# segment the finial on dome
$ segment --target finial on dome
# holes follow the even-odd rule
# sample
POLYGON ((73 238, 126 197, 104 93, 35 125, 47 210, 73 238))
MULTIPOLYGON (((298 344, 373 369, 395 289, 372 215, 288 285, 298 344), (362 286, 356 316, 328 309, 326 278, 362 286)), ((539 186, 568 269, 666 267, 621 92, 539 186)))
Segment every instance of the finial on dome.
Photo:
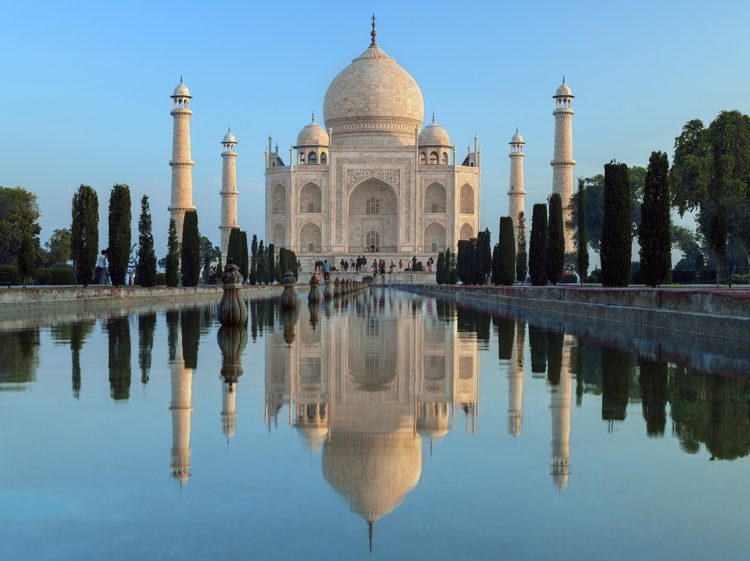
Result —
POLYGON ((432 115, 432 123, 435 123, 435 113, 433 110, 432 115))
POLYGON ((181 73, 180 78, 180 84, 184 83, 183 82, 183 76, 181 73))
POLYGON ((372 553, 373 547, 373 529, 374 525, 372 520, 368 520, 368 540, 369 552, 372 553))
POLYGON ((315 114, 313 110, 311 118, 311 123, 315 123, 315 114))
POLYGON ((376 39, 376 17, 374 13, 373 14, 371 18, 372 24, 371 22, 372 29, 370 34, 371 36, 371 46, 377 46, 376 39))
POLYGON ((566 83, 565 76, 566 75, 563 75, 562 82, 564 84, 566 83))
POLYGON ((518 127, 517 126, 515 132, 517 135, 519 131, 518 127))
POLYGON ((228 127, 228 133, 232 132, 231 131, 231 127, 229 125, 228 127))

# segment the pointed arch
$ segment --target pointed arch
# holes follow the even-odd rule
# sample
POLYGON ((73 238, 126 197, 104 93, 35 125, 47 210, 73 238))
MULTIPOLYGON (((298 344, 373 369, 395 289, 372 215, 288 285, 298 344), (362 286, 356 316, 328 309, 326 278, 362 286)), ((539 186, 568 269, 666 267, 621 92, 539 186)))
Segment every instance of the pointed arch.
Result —
POLYGON ((460 195, 459 200, 460 204, 460 208, 459 212, 462 214, 474 214, 475 210, 475 202, 474 189, 470 184, 466 183, 460 188, 460 195))
POLYGON ((436 252, 443 251, 446 246, 446 230, 440 223, 434 222, 429 225, 425 228, 423 240, 425 251, 430 252, 436 252))
POLYGON ((440 182, 433 182, 425 189, 424 200, 424 213, 446 213, 446 189, 440 182))
POLYGON ((322 196, 321 189, 315 182, 308 182, 300 189, 299 198, 299 213, 318 213, 322 212, 322 196))
POLYGON ((300 242, 300 247, 303 252, 317 253, 321 253, 321 241, 322 239, 320 227, 316 224, 312 223, 307 223, 301 228, 299 236, 300 242))
POLYGON ((469 223, 465 223, 460 229, 459 240, 468 240, 474 237, 474 232, 473 228, 469 223))
POLYGON ((285 187, 281 184, 276 184, 273 188, 271 194, 271 198, 272 214, 286 214, 286 192, 285 187))

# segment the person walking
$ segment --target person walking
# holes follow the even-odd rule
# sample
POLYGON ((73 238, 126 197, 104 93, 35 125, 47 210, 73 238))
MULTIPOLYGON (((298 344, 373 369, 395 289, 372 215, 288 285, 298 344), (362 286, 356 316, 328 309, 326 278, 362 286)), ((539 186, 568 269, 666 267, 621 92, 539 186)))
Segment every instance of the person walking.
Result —
POLYGON ((326 259, 323 264, 323 268, 324 278, 325 281, 328 281, 330 277, 330 265, 326 259))
POLYGON ((403 260, 401 259, 399 259, 398 268, 400 273, 403 269, 403 260))

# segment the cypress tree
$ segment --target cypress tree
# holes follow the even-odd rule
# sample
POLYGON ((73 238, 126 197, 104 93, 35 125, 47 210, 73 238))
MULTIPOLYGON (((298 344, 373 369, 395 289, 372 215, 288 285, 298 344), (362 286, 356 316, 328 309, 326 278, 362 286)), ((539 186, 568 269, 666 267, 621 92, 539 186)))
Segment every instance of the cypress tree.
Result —
POLYGON ((186 287, 193 287, 197 286, 199 281, 201 264, 200 257, 200 237, 199 233, 197 212, 191 209, 185 212, 183 227, 181 250, 181 261, 182 285, 186 287))
POLYGON ((448 284, 455 285, 458 281, 457 277, 456 262, 457 261, 455 253, 450 250, 451 249, 446 249, 446 281, 448 284))
POLYGON ((240 228, 233 228, 230 232, 227 248, 226 262, 229 263, 230 260, 239 267, 241 263, 241 256, 242 236, 240 228))
POLYGON ((476 284, 485 285, 487 281, 487 276, 491 273, 492 267, 491 232, 486 228, 484 232, 479 232, 477 240, 476 253, 476 266, 475 270, 476 280, 476 284))
POLYGON ((179 286, 179 260, 180 256, 179 243, 177 239, 175 220, 170 218, 168 237, 168 243, 166 261, 166 285, 169 287, 174 287, 179 286))
POLYGON ((564 265, 565 251, 564 231, 562 209, 562 202, 559 194, 555 193, 550 196, 549 203, 549 214, 547 244, 547 254, 546 263, 547 279, 551 284, 556 285, 562 277, 564 265))
POLYGON ((458 251, 456 263, 456 270, 458 278, 461 282, 463 284, 469 285, 474 283, 475 279, 472 263, 474 256, 474 247, 476 244, 476 239, 472 238, 471 240, 459 240, 458 245, 458 251))
POLYGON ((547 210, 546 205, 540 203, 533 206, 531 235, 530 239, 529 262, 529 274, 533 285, 537 286, 542 285, 546 285, 547 281, 546 265, 547 245, 547 210))
POLYGON ((256 278, 258 284, 267 284, 266 270, 267 266, 267 257, 265 248, 263 240, 260 240, 256 254, 256 278))
POLYGON ((87 285, 91 282, 99 250, 99 205, 97 193, 90 186, 81 185, 73 197, 72 205, 71 250, 77 282, 87 285))
POLYGON ((493 248, 492 261, 492 271, 491 280, 492 284, 496 286, 500 284, 500 247, 500 243, 496 243, 493 248))
POLYGON ((141 212, 139 220, 139 244, 137 270, 137 281, 140 286, 147 287, 151 287, 155 286, 156 280, 156 259, 152 229, 152 222, 149 204, 149 200, 147 195, 143 195, 141 202, 141 212))
POLYGON ((521 211, 518 216, 518 223, 516 227, 517 233, 516 266, 516 280, 521 283, 525 282, 528 271, 528 256, 526 244, 526 228, 525 213, 521 211))
POLYGON ((109 249, 108 253, 110 278, 113 285, 123 285, 131 250, 131 203, 129 186, 122 184, 115 184, 112 189, 109 204, 109 249))
POLYGON ((240 245, 240 261, 237 263, 239 267, 244 280, 248 283, 248 277, 249 273, 248 266, 248 251, 247 236, 247 232, 241 230, 240 245))
POLYGON ((578 189, 575 201, 576 207, 576 235, 575 239, 577 252, 576 260, 577 270, 581 278, 582 284, 588 276, 589 260, 587 235, 585 226, 586 222, 585 207, 585 189, 583 177, 578 179, 578 189))
POLYGON ((251 252, 249 274, 249 280, 250 284, 254 285, 258 282, 257 267, 257 258, 258 246, 257 235, 253 234, 251 246, 251 252))
POLYGON ((28 280, 33 276, 35 269, 36 253, 31 235, 26 231, 21 238, 17 259, 17 269, 23 285, 25 287, 28 280))
POLYGON ((641 207, 641 222, 639 228, 640 260, 642 275, 646 284, 654 287, 669 281, 671 272, 671 239, 670 198, 668 180, 668 163, 667 154, 660 152, 652 152, 649 162, 645 180, 643 200, 641 207))
POLYGON ((511 286, 514 282, 516 269, 515 256, 515 243, 513 222, 510 216, 500 217, 499 252, 499 270, 498 279, 500 283, 506 286, 511 286))
POLYGON ((629 184, 628 169, 626 165, 613 162, 605 165, 604 208, 601 248, 602 285, 612 287, 627 286, 630 280, 631 268, 632 222, 631 215, 631 197, 629 184))
POLYGON ((275 244, 268 244, 268 253, 267 266, 268 276, 267 283, 273 284, 275 275, 275 244))
POLYGON ((445 284, 445 252, 439 252, 437 260, 436 271, 436 280, 437 284, 445 284))

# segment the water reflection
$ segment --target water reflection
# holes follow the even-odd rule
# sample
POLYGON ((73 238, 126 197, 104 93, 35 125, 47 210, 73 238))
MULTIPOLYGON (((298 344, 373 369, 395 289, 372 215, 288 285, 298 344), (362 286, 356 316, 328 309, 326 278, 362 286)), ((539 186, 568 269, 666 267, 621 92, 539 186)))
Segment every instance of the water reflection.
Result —
MULTIPOLYGON (((639 440, 658 446, 674 438, 685 453, 703 454, 706 460, 733 460, 750 455, 750 385, 746 378, 715 375, 656 358, 658 353, 640 351, 561 330, 553 321, 527 323, 524 317, 508 314, 487 315, 443 300, 376 290, 282 313, 276 301, 251 301, 248 329, 217 328, 213 305, 110 314, 24 330, 8 329, 0 334, 0 390, 45 388, 47 367, 56 372, 70 364, 70 380, 63 370, 64 398, 83 412, 86 405, 112 399, 124 407, 154 405, 157 422, 167 423, 167 392, 172 426, 170 460, 165 457, 170 435, 159 436, 162 455, 153 462, 153 469, 183 484, 191 478, 192 452, 201 457, 208 453, 205 438, 233 441, 227 457, 239 463, 259 443, 249 426, 271 433, 270 445, 284 447, 288 441, 276 434, 291 429, 302 438, 291 453, 311 456, 321 464, 313 473, 329 495, 336 494, 362 519, 362 538, 405 501, 417 502, 415 488, 446 468, 445 457, 480 451, 488 457, 534 454, 531 476, 539 475, 551 484, 543 492, 556 497, 555 488, 573 498, 576 487, 593 485, 588 477, 575 475, 602 464, 611 471, 617 470, 584 448, 595 449, 601 439, 636 446, 639 440), (193 418, 193 376, 199 363, 209 377, 196 376, 196 403, 208 414, 193 418), (136 368, 149 395, 131 395, 131 370, 136 368), (64 359, 49 367, 50 342, 64 359), (75 398, 98 383, 99 392, 86 391, 80 403, 69 399, 68 379, 75 398), (259 365, 243 375, 243 364, 250 354, 259 365), (480 416, 480 382, 484 384, 482 433, 478 431, 480 416), (209 431, 190 426, 210 419, 209 431), (515 448, 502 448, 515 437, 515 448), (625 423, 637 431, 620 431, 625 423)), ((4 394, 3 408, 11 408, 25 396, 4 394)), ((200 473, 201 484, 190 487, 193 494, 214 474, 200 473)), ((466 462, 467 473, 481 473, 475 464, 466 462)), ((735 369, 748 364, 734 361, 735 369)))
POLYGON ((349 507, 366 521, 371 534, 374 523, 397 507, 418 483, 422 468, 422 438, 431 446, 446 436, 457 410, 463 410, 469 431, 475 431, 478 409, 479 374, 478 333, 489 338, 490 319, 472 313, 456 315, 460 321, 452 321, 444 314, 425 314, 435 301, 414 299, 407 308, 402 300, 376 294, 340 299, 332 305, 337 309, 322 326, 318 326, 317 309, 301 310, 310 317, 298 322, 295 314, 282 314, 282 331, 272 331, 266 340, 266 418, 270 428, 277 425, 280 409, 288 403, 289 421, 312 451, 322 448, 322 474, 330 486, 347 501, 349 507))

